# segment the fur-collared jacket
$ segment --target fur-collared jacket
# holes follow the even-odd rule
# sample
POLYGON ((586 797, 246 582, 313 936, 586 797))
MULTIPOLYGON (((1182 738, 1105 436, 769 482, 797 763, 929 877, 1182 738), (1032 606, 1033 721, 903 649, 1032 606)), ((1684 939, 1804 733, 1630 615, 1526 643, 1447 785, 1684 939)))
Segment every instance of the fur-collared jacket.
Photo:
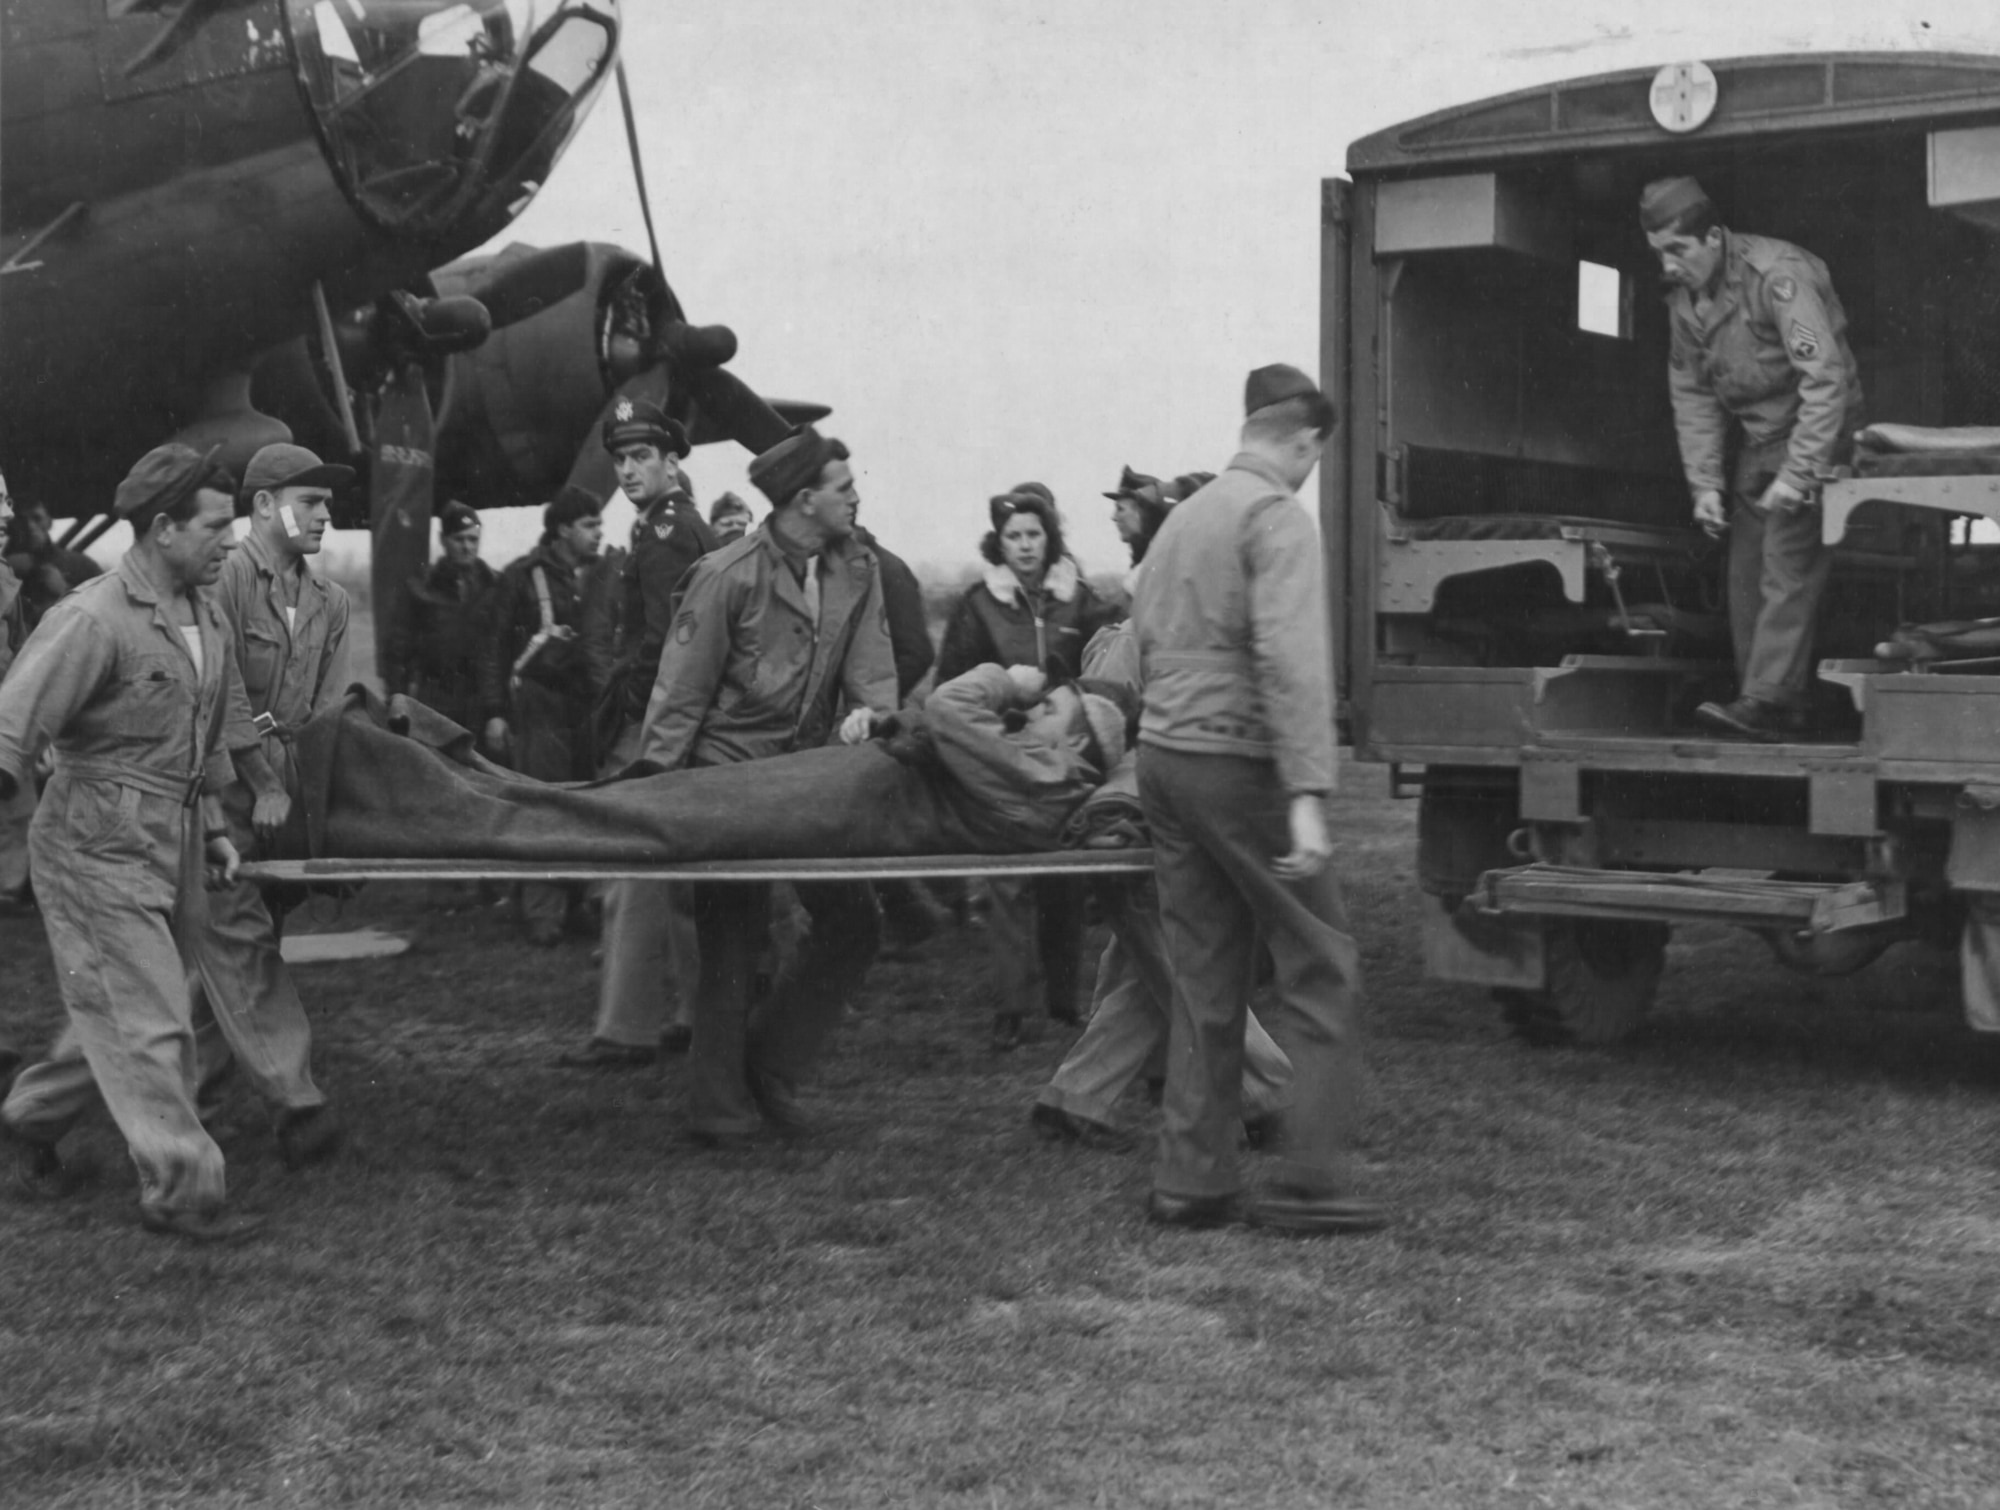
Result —
POLYGON ((1055 660, 1067 676, 1079 675, 1084 648, 1099 629, 1119 618, 1119 607, 1100 598, 1081 574, 1074 560, 1066 557, 1048 568, 1039 591, 1029 591, 1006 565, 988 566, 982 579, 967 590, 954 609, 937 659, 937 677, 940 685, 982 664, 1047 666, 1055 660))

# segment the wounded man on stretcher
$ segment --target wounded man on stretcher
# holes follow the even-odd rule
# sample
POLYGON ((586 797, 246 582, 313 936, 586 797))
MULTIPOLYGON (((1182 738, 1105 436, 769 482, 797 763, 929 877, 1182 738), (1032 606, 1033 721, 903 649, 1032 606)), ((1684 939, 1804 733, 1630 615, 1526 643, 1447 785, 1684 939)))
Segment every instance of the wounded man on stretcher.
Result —
POLYGON ((1040 670, 987 664, 938 687, 924 707, 873 719, 872 737, 852 746, 831 746, 737 764, 660 771, 637 765, 610 779, 554 785, 518 775, 479 756, 471 733, 407 698, 385 703, 362 688, 300 729, 296 743, 301 789, 292 825, 276 847, 276 857, 681 864, 713 860, 803 860, 1039 851, 1081 841, 1089 816, 1078 812, 1125 755, 1137 702, 1129 690, 1112 683, 1050 683, 1040 670))

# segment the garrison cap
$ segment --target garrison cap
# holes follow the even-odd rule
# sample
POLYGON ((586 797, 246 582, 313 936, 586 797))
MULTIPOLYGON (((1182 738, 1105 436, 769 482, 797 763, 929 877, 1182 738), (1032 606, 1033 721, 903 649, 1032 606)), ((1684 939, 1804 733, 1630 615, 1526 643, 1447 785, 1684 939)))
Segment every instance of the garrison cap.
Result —
POLYGON ((478 514, 472 507, 460 500, 450 500, 439 512, 440 536, 447 537, 469 532, 478 532, 481 527, 478 514))
POLYGON ((776 506, 783 507, 799 491, 816 485, 824 468, 832 461, 849 459, 850 453, 842 440, 823 436, 809 424, 797 427, 784 438, 754 458, 747 469, 749 480, 776 506))
POLYGON ((152 449, 136 462, 116 491, 112 512, 120 519, 129 520, 142 512, 148 516, 177 507, 202 486, 235 494, 234 478, 214 460, 220 447, 219 443, 203 452, 174 441, 152 449))
POLYGON ((601 429, 601 439, 606 450, 611 451, 622 445, 650 442, 681 458, 688 456, 691 448, 686 430, 679 422, 667 416, 658 405, 646 400, 620 396, 604 420, 601 429))
POLYGON ((1163 490, 1166 506, 1170 508, 1191 496, 1214 480, 1216 474, 1205 471, 1197 471, 1186 474, 1181 474, 1165 485, 1163 490))
POLYGON ((1148 474, 1140 474, 1126 464, 1122 469, 1118 487, 1103 494, 1107 499, 1116 500, 1128 498, 1145 505, 1156 507, 1164 506, 1166 499, 1160 479, 1148 474))
POLYGON ((342 487, 353 481, 356 472, 349 466, 325 463, 309 449, 291 443, 275 443, 261 448, 252 456, 244 472, 241 491, 246 495, 293 486, 342 487))
POLYGON ((1696 178, 1683 176, 1659 178, 1647 184, 1640 197, 1639 214, 1642 227, 1648 233, 1658 232, 1671 224, 1687 211, 1712 202, 1696 178))
POLYGON ((1248 375, 1245 391, 1245 416, 1292 398, 1319 395, 1318 386, 1304 372, 1286 364, 1272 364, 1255 370, 1248 375))

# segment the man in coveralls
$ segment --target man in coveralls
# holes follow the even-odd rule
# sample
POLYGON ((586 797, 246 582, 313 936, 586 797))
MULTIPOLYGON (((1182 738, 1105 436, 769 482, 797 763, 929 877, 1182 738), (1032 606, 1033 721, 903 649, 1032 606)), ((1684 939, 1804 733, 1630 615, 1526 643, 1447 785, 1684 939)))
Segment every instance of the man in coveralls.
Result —
POLYGON ((1681 456, 1697 522, 1712 534, 1729 531, 1727 593, 1739 684, 1734 701, 1703 703, 1696 711, 1700 721, 1733 734, 1773 742, 1803 728, 1815 620, 1832 558, 1821 537, 1817 492, 1845 456, 1861 417, 1862 392, 1841 303, 1822 260, 1789 242, 1727 230, 1697 180, 1681 177, 1656 180, 1642 192, 1639 219, 1669 284, 1670 386, 1681 456), (1737 444, 1733 466, 1724 469, 1732 428, 1737 444))
MULTIPOLYGON (((53 740, 56 768, 31 828, 31 851, 39 896, 69 1022, 47 1059, 22 1071, 0 1112, 19 1185, 47 1194, 61 1178, 56 1141, 99 1093, 125 1138, 140 1179, 141 1220, 152 1230, 206 1243, 248 1237, 261 1220, 227 1211, 223 1155, 196 1115, 196 1049, 187 979, 189 931, 199 923, 191 892, 203 884, 204 853, 218 880, 234 881, 239 861, 219 800, 233 777, 224 735, 230 707, 242 697, 227 625, 207 594, 233 547, 234 481, 205 453, 172 443, 145 454, 120 485, 113 508, 133 526, 135 541, 118 566, 55 604, 0 686, 0 797, 16 789, 42 745, 53 740)), ((254 747, 240 761, 267 802, 264 816, 281 823, 288 803, 254 747)))
MULTIPOLYGON (((842 694, 853 708, 839 732, 850 743, 868 738, 870 713, 887 715, 896 708, 896 678, 877 563, 851 534, 858 501, 845 445, 806 426, 753 459, 748 475, 775 507, 764 528, 700 560, 682 596, 646 716, 640 759, 659 769, 730 764, 827 744, 842 694)), ((812 883, 796 887, 813 927, 798 961, 751 1015, 750 976, 768 926, 769 888, 758 884, 709 884, 694 893, 700 965, 689 1080, 691 1135, 710 1146, 741 1146, 770 1126, 785 1135, 807 1131, 795 1092, 873 961, 881 928, 872 892, 864 883, 812 883)), ((812 801, 811 791, 773 791, 772 804, 812 801)), ((606 973, 622 968, 607 950, 606 973)))
MULTIPOLYGON (((620 578, 622 637, 626 648, 613 679, 612 695, 626 697, 625 723, 603 766, 605 775, 624 768, 636 757, 644 715, 673 616, 676 592, 695 562, 718 547, 718 539, 696 509, 678 462, 691 450, 684 428, 645 400, 621 399, 603 423, 600 439, 613 460, 620 488, 637 508, 631 547, 620 578)), ((625 881, 606 886, 604 907, 605 959, 593 1036, 583 1049, 562 1055, 557 1063, 570 1068, 626 1070, 653 1064, 663 1044, 683 1052, 692 1038, 690 1022, 667 1023, 670 979, 682 1018, 690 1019, 700 967, 688 887, 671 883, 625 881)))
MULTIPOLYGON (((306 719, 339 700, 346 690, 346 637, 351 606, 344 590, 307 570, 306 559, 320 551, 335 489, 353 481, 352 468, 322 463, 312 451, 287 443, 260 448, 246 467, 242 490, 250 506, 250 532, 223 565, 212 597, 232 628, 232 647, 248 704, 235 709, 231 743, 253 737, 289 792, 298 785, 291 738, 306 719)), ((254 883, 241 880, 205 894, 206 926, 195 932, 195 1020, 202 1021, 204 1004, 222 1030, 227 1055, 203 1051, 203 1073, 211 1081, 235 1062, 261 1096, 277 1108, 280 1153, 292 1168, 321 1161, 337 1151, 341 1129, 310 1074, 310 1025, 278 947, 282 916, 254 883)), ((248 854, 260 815, 252 791, 239 781, 222 798, 230 842, 248 854)))
POLYGON ((1241 449, 1222 474, 1167 515, 1138 573, 1132 615, 1144 684, 1138 771, 1141 804, 1154 839, 1161 918, 1173 975, 1167 1076, 1150 1217, 1169 1226, 1215 1226, 1245 1214, 1255 1223, 1302 1233, 1366 1232, 1387 1220, 1382 1204, 1357 1192, 1352 1133, 1361 1091, 1358 957, 1330 862, 1324 803, 1337 778, 1328 623, 1319 543, 1295 492, 1312 472, 1337 417, 1333 406, 1302 371, 1276 364, 1249 375, 1241 449), (1273 1031, 1293 1061, 1293 1101, 1279 1120, 1278 1158, 1266 1188, 1243 1210, 1237 1152, 1246 1010, 1260 932, 1275 965, 1273 1031))

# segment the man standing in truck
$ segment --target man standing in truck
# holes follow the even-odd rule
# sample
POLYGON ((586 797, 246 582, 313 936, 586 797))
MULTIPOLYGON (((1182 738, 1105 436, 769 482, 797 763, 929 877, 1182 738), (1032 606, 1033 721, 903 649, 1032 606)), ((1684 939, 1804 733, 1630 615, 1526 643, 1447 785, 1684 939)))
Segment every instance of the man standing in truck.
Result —
POLYGON ((1669 286, 1670 388, 1682 461, 1697 522, 1712 534, 1730 533, 1726 584, 1739 684, 1734 701, 1702 703, 1696 715, 1702 722, 1737 735, 1773 742, 1802 729, 1816 615, 1831 563, 1821 539, 1817 492, 1844 455, 1860 419, 1862 393, 1842 306, 1824 262, 1806 250, 1781 240, 1729 231, 1696 179, 1676 176, 1647 184, 1640 201, 1640 221, 1669 286), (1724 463, 1734 430, 1734 464, 1724 463))

